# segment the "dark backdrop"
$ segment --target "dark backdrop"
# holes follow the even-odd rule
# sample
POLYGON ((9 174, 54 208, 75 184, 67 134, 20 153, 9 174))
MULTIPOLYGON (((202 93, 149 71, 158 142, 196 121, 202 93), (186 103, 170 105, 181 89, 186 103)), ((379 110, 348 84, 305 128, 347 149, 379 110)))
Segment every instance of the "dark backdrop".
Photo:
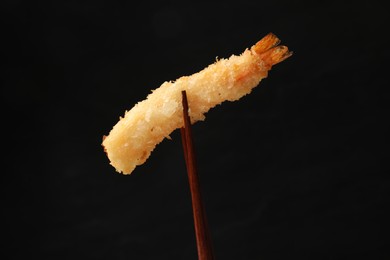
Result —
POLYGON ((388 11, 383 4, 375 1, 356 2, 326 1, 319 5, 309 1, 246 1, 207 3, 191 1, 132 2, 131 1, 5 1, 1 2, 3 68, 1 85, 3 166, 1 175, 2 259, 179 259, 197 259, 190 198, 179 132, 159 145, 145 164, 139 167, 129 176, 120 175, 110 166, 101 146, 101 140, 124 113, 163 82, 197 72, 220 57, 226 58, 233 54, 239 54, 269 32, 275 33, 295 53, 292 57, 273 68, 268 77, 249 95, 237 102, 225 103, 210 111, 205 122, 197 123, 193 128, 203 194, 217 259, 390 259, 388 212, 390 183, 386 137, 390 133, 386 123, 389 119, 388 61, 390 56, 388 31, 389 21, 388 11))

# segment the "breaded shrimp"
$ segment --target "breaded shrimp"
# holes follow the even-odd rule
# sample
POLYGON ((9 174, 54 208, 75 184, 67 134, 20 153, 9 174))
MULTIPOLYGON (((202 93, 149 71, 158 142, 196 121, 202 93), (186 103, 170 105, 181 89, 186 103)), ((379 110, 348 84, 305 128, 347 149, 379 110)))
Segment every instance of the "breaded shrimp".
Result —
POLYGON ((190 76, 184 76, 174 81, 165 82, 158 88, 152 91, 145 100, 138 103, 130 110, 125 112, 124 117, 113 127, 108 136, 104 136, 102 144, 112 166, 120 173, 129 174, 139 165, 144 163, 158 144, 166 138, 176 129, 183 127, 181 93, 184 89, 188 95, 189 113, 192 124, 205 118, 205 113, 217 105, 225 101, 234 101, 250 93, 253 88, 257 86, 262 79, 267 77, 268 72, 272 66, 286 59, 292 54, 286 46, 278 46, 280 40, 271 32, 249 49, 247 49, 239 56, 233 55, 229 58, 218 60, 201 71, 190 76))

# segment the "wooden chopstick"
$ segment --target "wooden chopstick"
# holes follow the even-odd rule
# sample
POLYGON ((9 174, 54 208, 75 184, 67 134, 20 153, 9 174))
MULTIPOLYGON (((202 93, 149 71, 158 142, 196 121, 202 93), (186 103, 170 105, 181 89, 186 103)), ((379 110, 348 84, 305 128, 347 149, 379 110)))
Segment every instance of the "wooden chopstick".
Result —
POLYGON ((181 130, 181 134, 184 154, 188 176, 191 195, 194 222, 197 246, 198 258, 200 260, 215 260, 211 240, 210 232, 208 226, 205 210, 202 199, 201 194, 198 174, 197 171, 191 126, 190 118, 188 114, 188 104, 186 91, 182 91, 183 116, 184 118, 184 126, 181 130))

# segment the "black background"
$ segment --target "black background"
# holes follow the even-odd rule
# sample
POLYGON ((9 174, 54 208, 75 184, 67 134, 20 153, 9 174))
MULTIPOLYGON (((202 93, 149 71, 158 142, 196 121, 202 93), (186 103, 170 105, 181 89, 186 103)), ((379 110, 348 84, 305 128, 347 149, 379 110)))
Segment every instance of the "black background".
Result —
POLYGON ((139 167, 129 176, 120 175, 110 166, 101 146, 101 140, 124 113, 163 82, 199 71, 220 57, 226 58, 233 54, 239 54, 269 32, 275 33, 294 53, 292 57, 273 68, 268 77, 249 95, 236 102, 226 103, 211 110, 204 121, 196 124, 193 129, 202 187, 216 258, 225 259, 390 259, 389 220, 390 184, 387 145, 390 94, 388 89, 389 15, 384 5, 376 1, 354 2, 325 1, 321 4, 310 1, 244 1, 213 3, 189 1, 136 2, 100 1, 61 1, 45 2, 8 0, 1 3, 3 58, 1 97, 3 121, 3 164, 1 177, 2 243, 2 259, 112 259, 197 259, 190 198, 179 132, 159 145, 145 164, 139 167))

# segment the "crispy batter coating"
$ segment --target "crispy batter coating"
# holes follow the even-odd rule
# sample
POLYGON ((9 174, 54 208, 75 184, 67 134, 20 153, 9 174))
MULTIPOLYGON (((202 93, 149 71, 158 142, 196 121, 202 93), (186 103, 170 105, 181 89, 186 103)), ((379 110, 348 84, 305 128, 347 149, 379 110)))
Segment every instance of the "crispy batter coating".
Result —
POLYGON ((278 46, 280 40, 271 32, 249 49, 247 49, 239 56, 233 55, 228 59, 221 59, 210 65, 201 71, 190 76, 183 76, 175 81, 165 82, 158 88, 152 91, 145 100, 138 103, 130 110, 125 112, 125 116, 115 125, 108 135, 103 138, 103 146, 112 166, 120 173, 129 174, 139 165, 143 164, 157 145, 171 134, 175 129, 183 127, 183 122, 181 98, 181 93, 184 89, 188 95, 189 113, 192 123, 205 119, 204 114, 217 105, 225 101, 234 101, 250 93, 253 88, 257 86, 262 79, 266 77, 271 67, 292 55, 286 46, 278 46))

